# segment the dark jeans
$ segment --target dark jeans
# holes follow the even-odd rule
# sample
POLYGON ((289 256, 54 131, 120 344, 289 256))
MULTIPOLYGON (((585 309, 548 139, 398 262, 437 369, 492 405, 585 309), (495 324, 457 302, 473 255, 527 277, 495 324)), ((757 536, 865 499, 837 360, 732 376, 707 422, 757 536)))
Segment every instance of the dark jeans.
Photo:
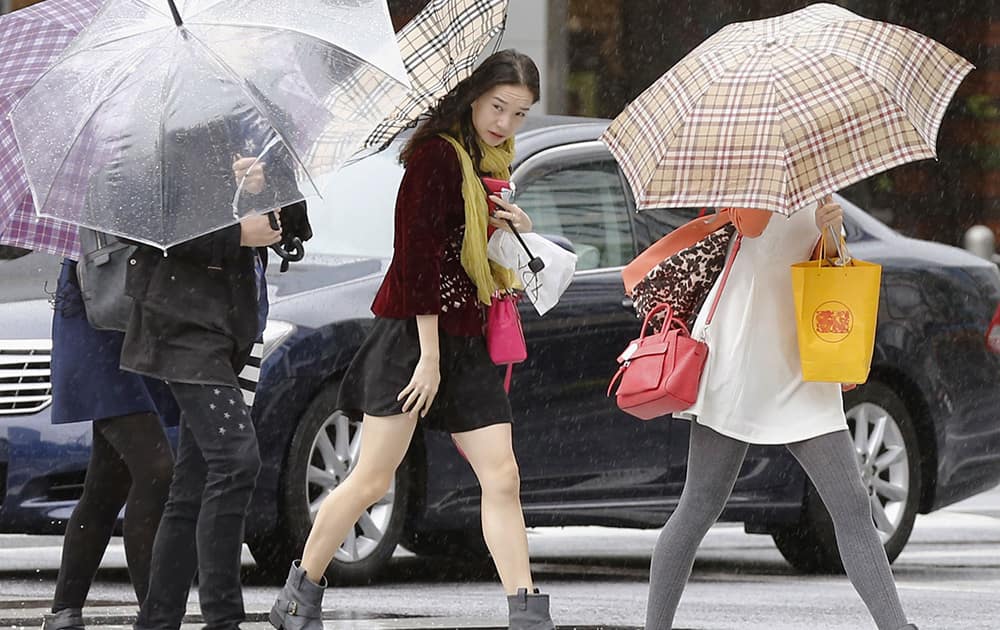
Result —
POLYGON ((260 466, 257 440, 248 410, 238 389, 223 386, 171 383, 170 387, 181 409, 179 447, 168 501, 155 539, 148 597, 140 610, 136 628, 146 630, 177 630, 185 613, 190 586, 196 572, 199 578, 199 600, 206 630, 236 629, 245 618, 240 579, 240 561, 246 513, 260 466))

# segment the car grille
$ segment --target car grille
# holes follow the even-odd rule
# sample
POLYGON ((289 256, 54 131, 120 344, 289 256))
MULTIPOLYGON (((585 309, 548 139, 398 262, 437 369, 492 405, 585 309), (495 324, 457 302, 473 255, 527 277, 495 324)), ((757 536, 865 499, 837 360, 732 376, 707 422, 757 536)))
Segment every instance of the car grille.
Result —
POLYGON ((50 405, 52 400, 50 362, 52 343, 48 338, 43 340, 0 340, 0 415, 20 415, 38 412, 50 405))

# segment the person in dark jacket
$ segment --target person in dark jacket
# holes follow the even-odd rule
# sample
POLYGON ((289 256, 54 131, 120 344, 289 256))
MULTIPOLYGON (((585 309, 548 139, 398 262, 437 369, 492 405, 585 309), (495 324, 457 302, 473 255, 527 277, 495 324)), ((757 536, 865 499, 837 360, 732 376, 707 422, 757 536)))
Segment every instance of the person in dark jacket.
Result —
POLYGON ((406 168, 397 199, 393 259, 372 308, 376 316, 374 326, 343 377, 338 408, 364 421, 359 459, 353 471, 323 502, 303 551, 303 560, 292 564, 287 581, 270 612, 270 623, 285 630, 322 630, 323 577, 327 567, 364 510, 384 496, 420 422, 428 429, 450 432, 474 470, 482 490, 481 512, 484 536, 507 595, 511 630, 552 630, 548 597, 533 587, 523 515, 520 503, 518 469, 512 446, 512 413, 499 370, 492 362, 484 340, 484 312, 496 292, 509 290, 514 282, 512 271, 491 264, 486 255, 488 226, 505 229, 509 219, 517 230, 531 231, 531 220, 518 206, 492 198, 500 207, 491 219, 481 176, 509 179, 514 136, 539 96, 538 72, 530 57, 508 50, 495 53, 441 101, 431 117, 415 133, 401 155, 406 168))
POLYGON ((96 329, 88 320, 76 270, 78 262, 68 258, 63 262, 54 300, 51 368, 53 405, 50 413, 53 424, 91 422, 93 438, 83 491, 67 523, 51 612, 44 620, 43 630, 83 630, 82 609, 123 507, 126 507, 122 528, 129 575, 140 606, 147 595, 153 542, 167 497, 173 466, 173 456, 163 425, 176 425, 178 411, 169 391, 163 382, 119 370, 119 357, 123 342, 122 332, 96 329))
MULTIPOLYGON (((166 381, 181 409, 177 458, 167 504, 155 538, 148 594, 134 627, 145 630, 176 630, 181 625, 192 580, 198 574, 200 606, 206 627, 218 630, 238 628, 245 617, 240 580, 240 559, 246 514, 260 465, 255 429, 237 379, 266 320, 266 247, 281 241, 280 216, 275 230, 266 215, 250 215, 238 223, 162 251, 141 245, 130 261, 125 290, 135 300, 121 354, 122 369, 166 381)), ((269 194, 264 163, 240 157, 232 165, 232 176, 248 194, 269 194)), ((230 203, 234 188, 219 190, 218 203, 230 203)), ((196 179, 176 195, 200 188, 196 179)), ((218 173, 208 173, 205 178, 219 181, 218 173)))

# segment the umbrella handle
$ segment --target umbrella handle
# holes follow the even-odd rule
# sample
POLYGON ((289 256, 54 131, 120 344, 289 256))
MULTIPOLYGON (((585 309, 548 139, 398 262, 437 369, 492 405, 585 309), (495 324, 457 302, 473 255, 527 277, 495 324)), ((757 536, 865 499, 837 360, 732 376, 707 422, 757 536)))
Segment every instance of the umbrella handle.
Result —
POLYGON ((505 219, 506 222, 522 247, 529 257, 528 269, 535 273, 537 273, 545 268, 545 264, 543 260, 532 253, 520 234, 514 226, 511 220, 505 219))
POLYGON ((293 237, 289 244, 290 248, 286 249, 285 244, 281 243, 277 243, 270 246, 270 249, 274 251, 281 259, 280 271, 284 272, 288 270, 290 262, 297 262, 303 259, 305 253, 303 243, 299 237, 293 237))

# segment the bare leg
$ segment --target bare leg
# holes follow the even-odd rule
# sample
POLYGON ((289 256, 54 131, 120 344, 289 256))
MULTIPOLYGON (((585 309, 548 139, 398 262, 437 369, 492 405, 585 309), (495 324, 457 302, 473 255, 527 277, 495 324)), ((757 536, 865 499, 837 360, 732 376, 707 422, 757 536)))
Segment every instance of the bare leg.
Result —
POLYGON ((519 496, 520 486, 519 473, 512 446, 511 424, 503 423, 453 435, 454 439, 465 454, 479 480, 482 491, 481 517, 485 541, 491 553, 504 588, 508 595, 514 595, 520 587, 532 592, 532 582, 529 565, 528 548, 523 515, 519 496))
POLYGON ((365 510, 384 496, 388 490, 398 467, 407 452, 417 421, 406 415, 387 417, 364 416, 359 458, 356 468, 323 502, 306 542, 301 565, 310 580, 319 584, 329 564, 355 524, 365 510))

